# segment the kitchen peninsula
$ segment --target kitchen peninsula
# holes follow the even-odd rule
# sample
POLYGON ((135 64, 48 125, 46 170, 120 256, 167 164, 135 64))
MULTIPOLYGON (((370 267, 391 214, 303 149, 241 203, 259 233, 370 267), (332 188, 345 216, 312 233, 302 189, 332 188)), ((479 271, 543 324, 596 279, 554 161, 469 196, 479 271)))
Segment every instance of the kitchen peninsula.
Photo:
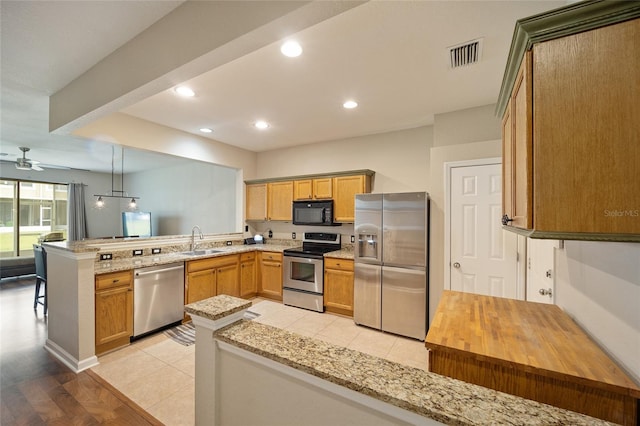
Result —
POLYGON ((499 425, 606 425, 610 423, 572 412, 499 392, 392 362, 380 358, 266 325, 243 319, 243 314, 251 305, 248 301, 227 296, 218 296, 185 306, 196 326, 196 424, 342 424, 499 425))
MULTIPOLYGON (((244 245, 242 233, 208 236, 199 242, 198 248, 206 250, 185 254, 190 248, 190 236, 179 236, 124 239, 91 240, 76 242, 45 243, 48 259, 48 337, 45 348, 76 373, 98 364, 96 348, 96 295, 95 278, 122 273, 135 269, 178 262, 197 264, 231 256, 238 257, 237 265, 241 267, 243 256, 260 252, 277 253, 300 243, 293 240, 283 240, 271 241, 267 244, 244 245), (132 256, 133 250, 142 252, 141 256, 132 256), (110 256, 110 259, 100 260, 100 254, 110 256)), ((105 345, 109 350, 118 347, 105 345)), ((129 336, 124 336, 125 342, 129 336)))

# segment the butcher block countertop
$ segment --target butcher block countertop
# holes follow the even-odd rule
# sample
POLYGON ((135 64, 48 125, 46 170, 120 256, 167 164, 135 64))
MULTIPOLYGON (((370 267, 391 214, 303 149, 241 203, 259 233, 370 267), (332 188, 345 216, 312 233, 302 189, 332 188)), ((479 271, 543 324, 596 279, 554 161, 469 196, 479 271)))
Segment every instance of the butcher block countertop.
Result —
MULTIPOLYGON (((523 382, 536 380, 554 382, 557 387, 569 382, 581 387, 581 392, 610 393, 632 402, 640 397, 640 389, 586 334, 570 317, 557 306, 460 292, 444 291, 426 339, 426 345, 432 352, 435 358, 441 357, 440 363, 434 359, 433 371, 511 393, 508 382, 514 382, 513 377, 504 379, 504 388, 500 383, 501 379, 493 379, 495 387, 483 382, 484 368, 504 372, 517 371, 523 382), (442 365, 455 359, 461 363, 459 367, 442 365), (469 361, 478 371, 469 374, 469 361), (467 372, 463 372, 462 363, 467 363, 467 372)), ((518 391, 525 387, 534 388, 533 383, 515 385, 518 391)), ((559 390, 560 399, 571 399, 567 392, 559 390)), ((519 395, 538 400, 531 395, 519 395)), ((579 411, 575 407, 562 407, 579 411)))

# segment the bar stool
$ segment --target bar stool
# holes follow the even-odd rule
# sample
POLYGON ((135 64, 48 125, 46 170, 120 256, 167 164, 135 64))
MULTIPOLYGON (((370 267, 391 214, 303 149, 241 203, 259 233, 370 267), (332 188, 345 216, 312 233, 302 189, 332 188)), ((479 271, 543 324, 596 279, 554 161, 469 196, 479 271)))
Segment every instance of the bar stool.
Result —
POLYGON ((36 283, 35 287, 34 310, 37 309, 37 304, 42 304, 44 308, 44 314, 47 315, 47 277, 46 252, 42 246, 33 244, 36 270, 36 283), (41 285, 44 289, 42 296, 40 293, 41 285))

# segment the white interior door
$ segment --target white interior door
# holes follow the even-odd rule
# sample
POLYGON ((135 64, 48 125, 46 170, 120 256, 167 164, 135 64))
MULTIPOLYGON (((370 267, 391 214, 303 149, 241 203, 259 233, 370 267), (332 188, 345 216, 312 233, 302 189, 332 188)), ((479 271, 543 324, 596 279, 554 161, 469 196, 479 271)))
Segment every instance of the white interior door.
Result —
POLYGON ((553 304, 554 300, 555 255, 555 251, 557 247, 557 241, 553 240, 544 240, 527 238, 526 300, 534 302, 553 304))
POLYGON ((502 207, 502 197, 501 193, 502 172, 500 164, 481 165, 451 168, 450 185, 451 190, 450 225, 450 277, 452 290, 502 297, 518 298, 517 265, 517 234, 503 230, 500 222, 502 207))

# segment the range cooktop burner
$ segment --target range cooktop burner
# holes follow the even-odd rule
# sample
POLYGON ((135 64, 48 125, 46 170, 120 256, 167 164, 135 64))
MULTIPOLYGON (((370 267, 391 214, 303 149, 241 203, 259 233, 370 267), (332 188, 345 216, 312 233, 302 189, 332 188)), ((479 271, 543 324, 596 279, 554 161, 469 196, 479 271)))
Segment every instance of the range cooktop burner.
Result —
POLYGON ((284 250, 284 255, 303 257, 321 257, 326 253, 333 251, 340 250, 340 235, 338 234, 309 232, 304 234, 303 246, 284 250))

